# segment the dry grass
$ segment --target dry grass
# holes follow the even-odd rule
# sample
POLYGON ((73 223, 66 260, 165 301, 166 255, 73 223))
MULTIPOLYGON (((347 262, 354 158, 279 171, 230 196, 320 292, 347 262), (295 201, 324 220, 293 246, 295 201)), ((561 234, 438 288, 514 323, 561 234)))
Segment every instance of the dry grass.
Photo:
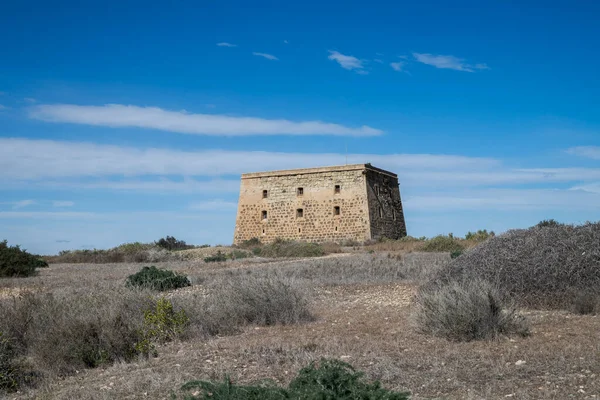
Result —
MULTIPOLYGON (((87 370, 61 380, 46 380, 37 389, 28 389, 9 398, 63 399, 166 398, 183 383, 195 379, 221 380, 226 373, 242 384, 270 377, 286 385, 300 368, 322 357, 341 359, 366 372, 368 379, 379 379, 386 388, 413 391, 413 399, 562 399, 566 398, 591 399, 600 392, 600 318, 592 315, 580 315, 559 311, 523 311, 531 324, 531 337, 500 338, 490 342, 475 341, 458 343, 419 333, 411 324, 412 304, 419 282, 426 280, 451 259, 448 254, 355 253, 334 255, 307 260, 275 260, 248 259, 209 264, 193 261, 156 264, 191 277, 194 286, 169 293, 169 298, 176 304, 186 304, 194 311, 188 313, 199 332, 207 323, 200 307, 213 289, 229 279, 277 277, 287 276, 312 293, 311 308, 315 321, 299 325, 247 326, 215 336, 192 334, 184 341, 174 341, 158 348, 159 357, 87 370)), ((126 277, 139 269, 139 264, 111 264, 107 265, 52 265, 37 277, 0 281, 0 291, 15 293, 30 290, 56 293, 72 288, 82 291, 91 286, 123 284, 126 277)))

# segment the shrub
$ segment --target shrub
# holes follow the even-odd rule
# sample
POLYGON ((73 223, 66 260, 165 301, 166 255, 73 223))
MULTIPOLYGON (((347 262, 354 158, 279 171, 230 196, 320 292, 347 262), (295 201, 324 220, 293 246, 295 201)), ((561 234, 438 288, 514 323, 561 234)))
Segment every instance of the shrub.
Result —
POLYGON ((129 276, 126 281, 126 286, 131 287, 144 288, 162 291, 175 289, 183 287, 190 286, 191 284, 188 278, 184 276, 168 270, 159 269, 154 266, 144 267, 137 273, 129 276))
POLYGON ((450 282, 477 279, 485 280, 493 284, 505 294, 510 296, 520 305, 527 307, 572 309, 576 293, 589 293, 594 296, 600 296, 600 223, 587 223, 577 226, 554 224, 542 227, 536 226, 526 229, 508 231, 504 234, 491 238, 457 258, 440 270, 429 284, 440 285, 450 282))
POLYGON ((13 339, 14 349, 33 360, 36 366, 46 373, 55 374, 63 374, 86 368, 91 368, 116 361, 129 361, 139 353, 135 345, 142 340, 144 310, 149 307, 149 298, 144 292, 127 290, 92 290, 86 289, 86 293, 68 292, 57 295, 34 293, 11 299, 0 300, 0 318, 3 326, 2 330, 13 339))
POLYGON ((276 239, 273 243, 259 247, 253 249, 253 253, 258 256, 271 258, 282 257, 314 257, 323 256, 325 252, 322 245, 315 243, 291 241, 279 239, 276 239))
POLYGON ((186 242, 182 240, 178 240, 174 237, 170 236, 166 236, 166 238, 162 238, 155 242, 156 245, 167 250, 171 251, 180 250, 184 250, 194 248, 194 246, 186 244, 186 242))
POLYGON ((495 233, 492 231, 488 232, 485 228, 484 230, 479 230, 476 232, 470 232, 470 231, 465 235, 465 239, 467 240, 471 240, 479 242, 484 241, 490 238, 495 236, 495 233))
POLYGON ((210 256, 204 258, 204 261, 208 263, 209 262, 223 262, 227 260, 227 255, 219 250, 217 253, 210 256))
POLYGON ((164 297, 155 300, 154 307, 147 309, 144 313, 144 326, 142 332, 142 340, 136 344, 136 350, 142 354, 156 353, 154 343, 163 343, 174 339, 182 334, 189 323, 189 319, 184 310, 174 311, 173 303, 164 297))
POLYGON ((458 257, 463 254, 463 251, 459 250, 455 251, 452 251, 450 255, 452 259, 454 259, 458 257))
POLYGON ((510 334, 529 335, 528 325, 525 319, 516 313, 515 309, 507 305, 497 290, 487 282, 480 280, 453 282, 441 287, 420 290, 415 300, 416 308, 413 316, 418 327, 421 332, 443 337, 455 341, 468 341, 482 339, 490 339, 502 334, 510 334))
POLYGON ((18 245, 14 246, 8 246, 7 241, 0 241, 0 277, 24 277, 34 275, 39 267, 40 268, 48 267, 48 263, 36 255, 31 254, 21 249, 18 245))
POLYGON ((209 297, 208 312, 215 317, 226 319, 228 324, 233 323, 238 326, 249 324, 266 325, 273 325, 280 324, 285 325, 308 321, 313 319, 305 292, 297 285, 290 281, 283 280, 270 276, 259 279, 252 277, 242 277, 233 280, 225 279, 214 284, 210 289, 213 295, 209 297))
POLYGON ((553 219, 549 219, 547 220, 543 220, 536 224, 536 227, 555 227, 564 225, 553 219))
POLYGON ((464 247, 459 241, 450 234, 449 236, 440 235, 425 241, 420 246, 418 250, 428 252, 446 252, 463 251, 464 247))
POLYGON ((134 262, 153 262, 168 261, 180 259, 178 255, 153 244, 146 244, 135 242, 137 243, 126 243, 111 249, 100 249, 68 250, 61 251, 58 256, 47 256, 43 257, 49 262, 54 263, 111 263, 134 262))
POLYGON ((257 238, 256 237, 244 241, 238 245, 238 247, 247 249, 251 249, 262 245, 261 241, 257 238))
POLYGON ((257 400, 301 399, 346 400, 360 399, 365 400, 405 400, 409 398, 409 393, 395 392, 382 388, 379 382, 368 383, 363 380, 363 373, 357 371, 350 365, 338 360, 322 359, 318 365, 314 362, 299 371, 295 378, 286 389, 278 387, 272 384, 252 385, 234 385, 228 377, 223 382, 215 383, 204 381, 192 381, 183 385, 182 390, 187 392, 194 391, 194 393, 186 395, 185 399, 203 399, 209 397, 216 400, 236 400, 240 399, 257 400))
POLYGON ((3 391, 15 391, 19 386, 19 369, 15 362, 17 355, 11 340, 4 335, 4 333, 0 331, 0 393, 3 391))
POLYGON ((598 294, 588 291, 577 293, 575 296, 573 304, 574 311, 579 314, 585 315, 586 314, 596 314, 600 308, 600 297, 598 294))

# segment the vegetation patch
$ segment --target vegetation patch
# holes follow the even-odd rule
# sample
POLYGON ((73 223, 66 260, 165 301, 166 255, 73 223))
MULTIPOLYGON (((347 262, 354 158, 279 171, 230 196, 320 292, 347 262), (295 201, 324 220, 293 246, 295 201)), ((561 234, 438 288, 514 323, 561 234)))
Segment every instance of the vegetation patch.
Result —
POLYGON ((600 223, 588 223, 577 226, 542 221, 542 223, 528 229, 512 230, 506 233, 489 239, 457 258, 440 270, 426 286, 442 286, 448 283, 481 279, 493 284, 505 295, 509 296, 522 306, 538 308, 558 308, 568 310, 572 309, 580 294, 584 294, 589 299, 600 298, 600 223))
POLYGON ((144 324, 142 332, 142 340, 136 344, 136 350, 140 353, 157 355, 155 345, 157 343, 161 344, 172 340, 182 335, 189 324, 189 318, 183 308, 175 312, 173 304, 169 299, 162 297, 156 300, 152 308, 147 309, 144 313, 144 324))
POLYGON ((162 238, 155 242, 154 244, 159 247, 170 251, 183 250, 194 248, 196 246, 188 245, 185 241, 181 240, 177 240, 174 236, 167 236, 164 238, 162 238))
POLYGON ((502 335, 517 334, 523 336, 529 335, 529 328, 526 319, 518 314, 515 309, 507 304, 497 289, 487 282, 480 280, 475 281, 453 282, 434 289, 420 291, 416 297, 415 304, 414 319, 421 332, 438 336, 455 341, 468 341, 482 339, 492 339, 502 335))
POLYGON ((26 251, 21 249, 18 245, 13 246, 9 246, 6 240, 0 242, 0 277, 25 277, 34 275, 37 271, 38 268, 43 268, 48 267, 48 263, 39 256, 31 254, 26 251))
POLYGON ((451 235, 439 235, 423 242, 418 248, 418 250, 428 252, 449 252, 464 251, 465 247, 458 238, 451 235))
POLYGON ((183 287, 190 286, 191 284, 188 278, 169 270, 159 269, 154 266, 144 267, 137 273, 129 276, 126 281, 126 286, 131 287, 163 291, 175 289, 183 287))
POLYGON ((197 399, 234 400, 244 399, 251 400, 309 399, 338 400, 404 400, 409 399, 409 393, 403 392, 396 392, 383 388, 379 382, 365 382, 363 373, 356 371, 350 364, 337 360, 321 359, 319 363, 314 362, 302 369, 285 389, 272 384, 240 385, 234 384, 228 377, 222 382, 215 383, 208 381, 194 381, 186 383, 182 387, 185 399, 197 399))

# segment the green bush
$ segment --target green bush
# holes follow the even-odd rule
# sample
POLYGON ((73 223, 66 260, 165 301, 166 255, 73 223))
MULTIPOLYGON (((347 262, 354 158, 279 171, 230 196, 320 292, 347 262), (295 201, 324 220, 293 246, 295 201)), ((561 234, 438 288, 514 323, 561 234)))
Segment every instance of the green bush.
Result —
POLYGON ((192 285, 186 276, 180 275, 168 270, 159 269, 154 266, 147 267, 147 266, 135 274, 129 276, 126 281, 126 286, 131 287, 144 288, 162 291, 180 288, 192 285))
POLYGON ((456 258, 462 255, 463 253, 463 251, 459 250, 455 251, 452 251, 450 255, 452 259, 456 258))
POLYGON ((216 254, 209 256, 204 258, 204 261, 208 263, 209 262, 223 262, 227 260, 227 255, 219 250, 216 254))
POLYGON ((465 235, 465 239, 467 240, 480 241, 484 241, 490 238, 495 236, 495 233, 492 231, 488 232, 485 228, 484 230, 479 230, 476 232, 470 232, 470 231, 465 235))
POLYGON ((543 220, 536 224, 536 227, 555 227, 559 226, 564 225, 553 219, 549 219, 547 220, 543 220))
POLYGON ((180 250, 184 250, 194 248, 194 245, 188 245, 184 240, 178 240, 174 237, 170 236, 166 236, 165 238, 162 238, 155 242, 155 245, 170 251, 180 250))
POLYGON ((19 369, 15 362, 17 355, 12 342, 8 337, 7 338, 1 330, 0 332, 0 393, 3 391, 9 392, 14 391, 19 388, 20 373, 19 369))
POLYGON ((515 309, 507 305, 497 289, 487 282, 478 279, 470 281, 454 282, 433 288, 421 289, 416 297, 413 317, 421 332, 443 337, 450 340, 459 341, 466 341, 495 338, 500 335, 517 334, 524 336, 529 334, 528 324, 524 318, 518 314, 515 309))
POLYGON ((447 236, 439 235, 424 242, 419 248, 419 250, 427 252, 449 252, 462 251, 466 248, 451 234, 447 236))
POLYGON ((216 400, 238 400, 242 399, 253 400, 305 399, 326 400, 404 400, 409 399, 409 393, 401 392, 395 392, 382 388, 379 382, 368 383, 363 380, 363 373, 357 371, 350 365, 338 360, 322 359, 318 365, 314 362, 299 371, 295 379, 284 389, 271 384, 253 385, 234 385, 228 377, 222 382, 214 383, 206 381, 192 381, 183 385, 181 390, 194 393, 184 395, 184 399, 204 399, 209 397, 216 400))
POLYGON ((176 312, 172 302, 163 297, 156 300, 152 308, 144 311, 144 327, 142 333, 142 340, 136 344, 136 350, 143 354, 156 353, 154 343, 164 343, 172 340, 182 335, 190 320, 183 309, 176 312))
POLYGON ((325 251, 322 245, 316 243, 292 241, 277 239, 272 243, 255 248, 251 251, 256 255, 263 257, 273 258, 284 257, 317 257, 325 255, 325 251))
POLYGON ((5 240, 0 242, 0 277, 24 277, 34 275, 39 267, 40 268, 48 267, 48 263, 36 255, 31 254, 21 249, 18 245, 14 246, 8 246, 7 241, 5 240))

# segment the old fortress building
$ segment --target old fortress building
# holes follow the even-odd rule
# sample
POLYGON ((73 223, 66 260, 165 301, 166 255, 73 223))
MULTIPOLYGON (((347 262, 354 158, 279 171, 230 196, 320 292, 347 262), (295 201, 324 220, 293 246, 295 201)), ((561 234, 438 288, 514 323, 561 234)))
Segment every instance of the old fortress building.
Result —
POLYGON ((278 238, 314 242, 341 242, 349 240, 361 242, 382 237, 397 239, 407 234, 399 188, 398 178, 396 174, 374 167, 369 164, 353 164, 353 165, 248 173, 242 175, 234 239, 235 244, 257 237, 262 243, 269 243, 278 238))

